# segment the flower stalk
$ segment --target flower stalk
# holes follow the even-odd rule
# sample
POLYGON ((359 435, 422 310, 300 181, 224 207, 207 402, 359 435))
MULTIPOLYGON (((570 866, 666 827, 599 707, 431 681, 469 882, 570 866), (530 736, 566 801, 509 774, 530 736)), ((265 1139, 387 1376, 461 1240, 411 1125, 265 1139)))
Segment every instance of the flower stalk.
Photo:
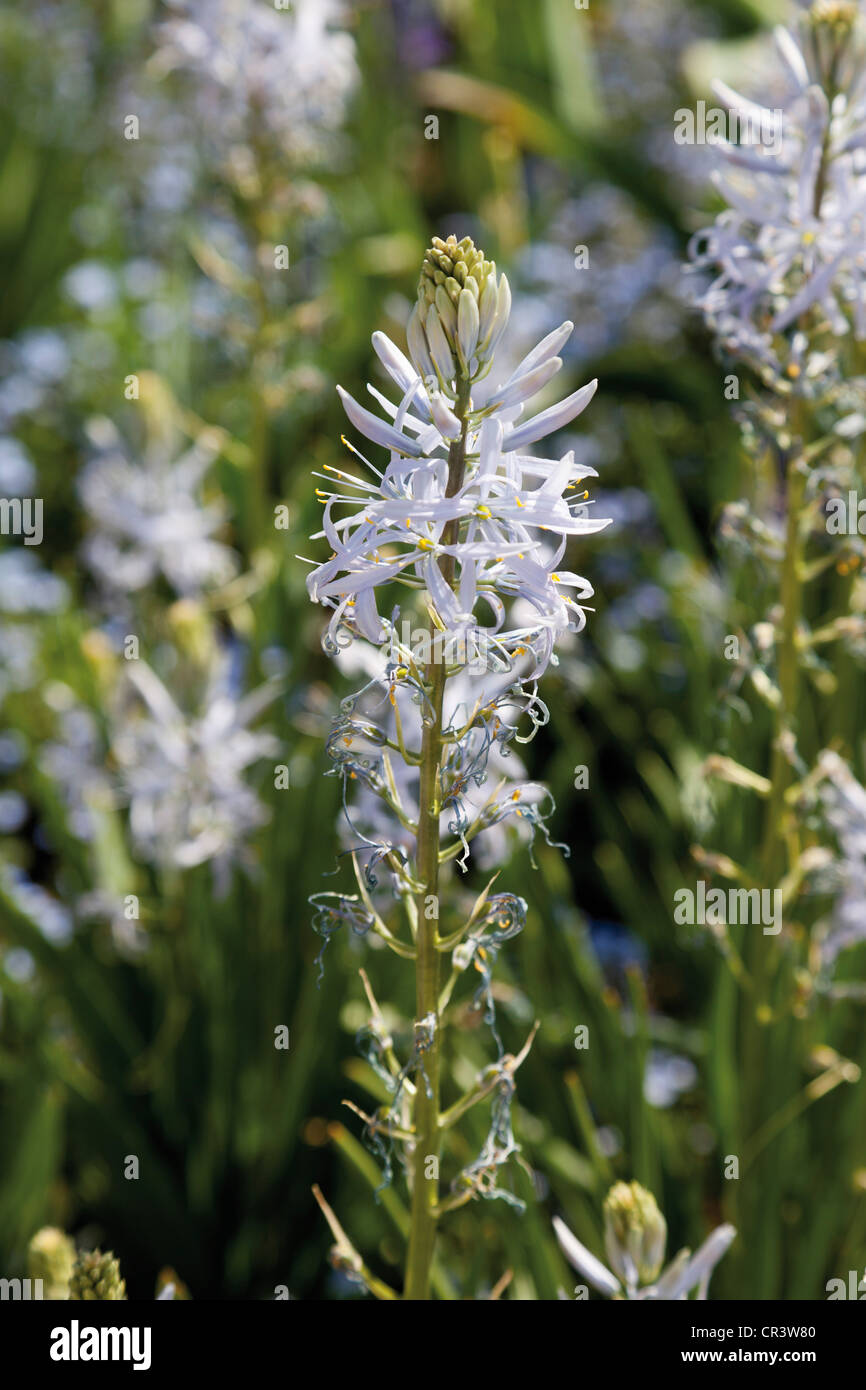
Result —
MULTIPOLYGON (((438 1199, 438 1177, 430 1174, 430 1168, 437 1173, 441 1140, 440 1119, 440 1029, 439 1025, 440 947, 438 924, 441 795, 442 717, 447 672, 444 662, 430 663, 426 668, 432 717, 423 732, 421 752, 418 841, 418 866, 421 885, 417 907, 416 1011, 418 1021, 434 1016, 432 1040, 424 1061, 430 1088, 418 1086, 415 1099, 415 1144, 410 1233, 406 1268, 405 1299, 427 1299, 435 1239, 438 1199)), ((461 426, 460 436, 450 446, 446 498, 455 496, 463 484, 466 460, 467 415, 469 403, 469 383, 460 384, 454 413, 461 426)), ((447 584, 454 583, 454 557, 445 554, 439 567, 447 584)), ((449 522, 443 534, 443 543, 454 545, 459 524, 456 519, 449 522)), ((436 632, 431 620, 431 636, 436 632)))
MULTIPOLYGON (((536 689, 561 632, 582 629, 591 585, 560 566, 568 539, 606 526, 586 515, 586 490, 570 495, 593 470, 576 468, 573 453, 559 460, 544 458, 537 442, 577 416, 591 400, 594 382, 524 422, 524 405, 562 368, 558 351, 573 329, 567 322, 545 337, 503 382, 495 377, 495 350, 507 326, 511 295, 506 280, 468 238, 434 239, 424 259, 416 304, 407 326, 408 357, 380 332, 372 338, 376 354, 401 396, 396 404, 370 386, 388 419, 379 418, 338 387, 350 423, 391 457, 384 472, 351 445, 352 454, 377 480, 325 465, 333 491, 319 490, 332 556, 308 576, 310 596, 333 610, 323 644, 332 656, 356 642, 370 678, 362 690, 343 702, 327 746, 343 784, 345 815, 358 893, 316 893, 314 927, 326 942, 344 924, 361 936, 373 932, 415 969, 411 1052, 405 1063, 366 982, 371 1017, 358 1042, 390 1100, 375 1115, 363 1116, 367 1143, 383 1164, 385 1186, 400 1164, 410 1192, 403 1299, 425 1300, 440 1290, 433 1257, 440 1217, 479 1198, 523 1205, 497 1176, 519 1148, 510 1124, 515 1074, 534 1036, 516 1057, 506 1053, 496 1027, 491 978, 498 950, 525 926, 526 902, 509 893, 491 894, 492 878, 464 917, 460 893, 448 911, 463 921, 440 934, 440 874, 453 860, 466 873, 475 842, 513 824, 528 839, 545 829, 549 792, 516 776, 512 741, 527 741, 549 717, 536 689), (442 1114, 442 1036, 452 996, 471 965, 480 981, 470 999, 490 1029, 499 1054, 442 1114), (477 1158, 452 1175, 443 1193, 439 1170, 443 1135, 473 1107, 489 1103, 490 1128, 477 1158), (405 916, 409 939, 386 923, 382 870, 405 916), (411 619, 426 616, 419 648, 411 619), (443 990, 443 958, 448 953, 451 967, 443 990), (409 592, 403 613, 392 601, 409 592)), ((386 1296, 361 1260, 341 1250, 341 1261, 376 1297, 386 1296)))

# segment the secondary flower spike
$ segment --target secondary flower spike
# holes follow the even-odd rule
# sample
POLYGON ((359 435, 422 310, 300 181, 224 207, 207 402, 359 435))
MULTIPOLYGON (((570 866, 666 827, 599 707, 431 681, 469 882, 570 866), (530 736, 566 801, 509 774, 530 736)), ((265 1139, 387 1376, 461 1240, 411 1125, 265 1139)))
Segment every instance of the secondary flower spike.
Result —
POLYGON ((607 1267, 583 1245, 559 1217, 553 1217, 554 1230, 563 1253, 575 1270, 598 1292, 612 1299, 679 1301, 695 1290, 697 1300, 706 1300, 711 1274, 736 1237, 736 1229, 730 1224, 719 1225, 694 1253, 682 1248, 661 1274, 667 1235, 666 1223, 652 1194, 638 1183, 619 1182, 611 1188, 604 1203, 605 1244, 611 1268, 607 1267))
POLYGON ((784 87, 783 106, 777 110, 745 97, 717 81, 714 92, 732 114, 773 135, 773 143, 722 143, 723 165, 714 180, 727 205, 713 225, 695 235, 689 250, 696 267, 712 275, 696 300, 723 347, 733 356, 748 359, 767 384, 781 391, 813 396, 835 371, 839 339, 866 339, 866 92, 862 78, 866 56, 866 22, 858 5, 845 0, 816 0, 790 29, 779 27, 774 34, 784 87))

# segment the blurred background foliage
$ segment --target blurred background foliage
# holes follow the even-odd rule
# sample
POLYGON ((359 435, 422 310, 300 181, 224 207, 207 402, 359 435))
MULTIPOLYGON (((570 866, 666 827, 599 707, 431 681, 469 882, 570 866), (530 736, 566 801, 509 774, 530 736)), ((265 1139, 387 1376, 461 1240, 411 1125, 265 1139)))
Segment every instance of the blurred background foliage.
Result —
MULTIPOLYGON (((720 505, 749 491, 722 371, 684 297, 679 263, 708 203, 708 151, 674 145, 673 111, 708 93, 708 75, 782 10, 771 4, 544 0, 369 0, 344 7, 346 93, 326 151, 295 149, 253 111, 242 142, 228 140, 222 106, 198 101, 203 74, 159 61, 161 29, 178 10, 142 0, 8 4, 0 33, 0 493, 44 497, 45 543, 31 552, 5 537, 0 565, 0 1271, 15 1273, 33 1230, 49 1221, 118 1252, 132 1297, 150 1297, 160 1267, 174 1266, 197 1298, 358 1296, 327 1267, 328 1234, 309 1192, 317 1181, 372 1264, 395 1280, 406 1217, 396 1188, 374 1197, 380 1173, 342 1099, 364 1105, 379 1084, 352 1044, 365 1016, 358 967, 365 964, 398 1029, 412 1016, 408 976, 375 942, 333 941, 321 985, 307 899, 337 867, 338 783, 324 776, 327 722, 348 689, 319 649, 322 616, 306 600, 303 563, 319 521, 311 471, 344 458, 335 381, 359 396, 379 376, 369 337, 379 327, 399 342, 429 235, 470 234, 510 277, 513 359, 565 316, 575 320, 569 389, 597 374, 601 391, 578 431, 561 439, 600 471, 596 506, 617 523, 573 559, 596 587, 595 615, 545 682, 551 720, 525 758, 557 798, 552 832, 572 853, 542 848, 535 871, 518 845, 499 882, 530 902, 528 930, 500 956, 497 1004, 505 1045, 516 1052, 536 1017, 541 1031, 519 1077, 516 1129, 525 1162, 513 1181, 528 1210, 476 1203, 448 1220, 439 1293, 480 1298, 511 1268, 510 1298, 550 1298, 574 1284, 550 1232, 555 1211, 596 1251, 601 1197, 616 1176, 650 1186, 668 1217, 671 1250, 697 1242, 731 1207, 721 1169, 736 1140, 734 1095, 741 1084, 725 964, 707 936, 672 924, 673 891, 696 878, 689 850, 720 818, 733 837, 751 834, 737 791, 716 792, 700 775, 704 756, 725 749, 732 719, 723 635, 738 631, 738 599, 717 563, 714 536, 720 505), (103 733, 124 635, 133 632, 163 682, 196 689, 197 642, 229 654, 238 691, 277 677, 281 693, 260 720, 283 750, 252 776, 268 817, 227 872, 153 864, 130 839, 125 808, 95 801, 68 716, 85 709, 103 733), (101 592, 81 550, 93 528, 78 487, 111 422, 130 459, 154 449, 178 454, 203 435, 215 448, 204 496, 226 502, 221 538, 240 556, 239 574, 210 595, 182 596, 159 574, 127 604, 101 592), (141 920, 125 931, 116 903, 134 892, 141 920), (275 790, 269 763, 288 764, 290 789, 275 790), (289 247, 290 270, 273 270, 275 244, 289 247), (140 140, 123 139, 128 114, 140 114, 140 140), (288 1052, 273 1047, 279 1024, 291 1029, 288 1052), (138 1181, 123 1178, 128 1154, 140 1158, 138 1181), (288 506, 289 530, 273 526, 277 505, 288 506), (86 832, 69 786, 86 802, 86 832), (141 397, 124 398, 134 372, 141 397)), ((826 1278, 864 1263, 863 1100, 846 1086, 824 1100, 824 1123, 805 1162, 795 1122, 774 1141, 777 1182, 758 1229, 745 1231, 713 1282, 716 1297, 822 1297, 826 1278), (755 1275, 754 1249, 769 1244, 776 1253, 755 1275)), ((483 1065, 488 1045, 477 1013, 458 1017, 463 1071, 483 1065)), ((823 1041, 863 1054, 862 1031, 823 1041)))

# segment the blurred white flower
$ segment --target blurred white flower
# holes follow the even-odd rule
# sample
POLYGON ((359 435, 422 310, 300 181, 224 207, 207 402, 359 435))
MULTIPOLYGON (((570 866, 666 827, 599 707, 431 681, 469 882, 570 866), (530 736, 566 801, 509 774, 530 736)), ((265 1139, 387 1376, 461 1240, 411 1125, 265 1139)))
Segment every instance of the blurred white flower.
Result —
POLYGON ((674 1105, 681 1095, 694 1087, 698 1078, 697 1068, 689 1058, 660 1049, 653 1048, 648 1055, 644 1074, 643 1091, 646 1103, 655 1108, 667 1109, 674 1105))
POLYGON ((95 716, 81 704, 73 703, 70 707, 59 710, 59 740, 45 743, 39 754, 39 769, 56 784, 62 793, 66 808, 67 823, 72 834, 83 841, 90 841, 95 833, 94 811, 98 808, 115 806, 117 800, 112 778, 105 765, 103 732, 95 716))
POLYGON ((172 0, 178 15, 160 26, 154 68, 159 72, 179 70, 191 78, 184 90, 200 131, 227 156, 233 147, 252 140, 259 129, 293 160, 307 162, 327 156, 344 117, 346 105, 357 79, 353 38, 338 27, 345 9, 333 0, 295 0, 290 9, 276 9, 270 0, 172 0))
POLYGON ((0 553, 0 612, 11 615, 47 613, 55 613, 65 608, 68 598, 68 589, 63 580, 45 570, 30 549, 15 548, 0 553))
POLYGON ((0 868, 0 887, 15 908, 35 924, 46 939, 57 945, 64 945, 73 935, 73 916, 62 903, 40 885, 32 881, 20 868, 2 864, 0 868))
POLYGON ((137 850, 144 858, 165 866, 187 868, 213 860, 222 869, 239 854, 246 836, 268 821, 268 812, 244 776, 255 763, 278 752, 279 743, 270 733, 251 730, 248 726, 277 695, 273 683, 237 700, 229 690, 227 669, 221 665, 212 678, 200 714, 186 716, 153 671, 142 661, 131 663, 128 670, 129 697, 117 712, 111 746, 119 771, 118 783, 121 799, 129 805, 130 830, 137 850))
POLYGON ((118 288, 116 276, 108 267, 97 261, 83 261, 69 270, 64 278, 63 285, 66 294, 78 307, 90 313, 106 310, 114 306, 118 297, 118 288))
POLYGON ((226 511, 221 501, 204 504, 200 499, 200 485, 218 450, 214 444, 201 436, 186 453, 175 460, 151 448, 142 463, 131 462, 118 437, 114 433, 84 469, 79 480, 80 498, 94 526, 83 550, 88 564, 107 591, 137 592, 162 574, 181 597, 195 596, 205 588, 227 582, 238 570, 234 551, 213 537, 225 523, 226 511))
POLYGON ((866 338, 866 89, 863 20, 856 4, 824 5, 820 1, 799 18, 798 30, 776 29, 774 38, 786 72, 787 92, 783 107, 772 111, 718 83, 714 85, 719 100, 754 130, 773 131, 773 141, 721 145, 725 166, 714 178, 728 206, 712 226, 694 237, 690 250, 696 267, 716 276, 697 298, 710 325, 727 351, 750 360, 767 381, 807 391, 820 384, 833 359, 818 353, 810 339, 815 328, 832 338, 866 338))
POLYGON ((47 744, 41 754, 41 768, 63 791, 70 831, 85 841, 94 837, 99 814, 127 807, 133 847, 142 859, 164 868, 187 868, 212 861, 220 884, 224 886, 229 865, 244 855, 244 842, 250 833, 268 821, 269 813, 246 778, 253 765, 276 754, 280 744, 269 732, 248 727, 277 695, 278 682, 270 682, 240 699, 235 695, 229 658, 222 654, 215 660, 199 709, 194 714, 183 711, 156 674, 143 660, 125 663, 123 677, 107 707, 104 731, 90 712, 77 703, 62 711, 59 739, 47 744))
POLYGON ((21 829, 27 819, 29 812, 26 800, 17 791, 0 791, 0 834, 13 834, 21 829))
POLYGON ((0 621, 0 702, 11 690, 26 690, 35 683, 37 671, 38 641, 36 632, 24 624, 0 621))
POLYGON ((824 779, 821 790, 826 820, 835 834, 839 849, 834 875, 836 892, 832 921, 820 944, 822 964, 831 968, 841 951, 866 941, 866 790, 840 756, 827 749, 819 757, 819 767, 824 779))
POLYGON ((0 437, 0 495, 7 497, 33 495, 36 479, 36 471, 24 446, 15 438, 11 436, 0 437))

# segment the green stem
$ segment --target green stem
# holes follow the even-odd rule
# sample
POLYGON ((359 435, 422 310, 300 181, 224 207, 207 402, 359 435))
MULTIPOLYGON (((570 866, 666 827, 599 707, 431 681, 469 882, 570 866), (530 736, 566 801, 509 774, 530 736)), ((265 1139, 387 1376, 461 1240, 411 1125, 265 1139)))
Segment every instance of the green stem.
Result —
POLYGON ((799 436, 795 441, 799 452, 788 459, 786 479, 786 532, 780 591, 782 623, 778 646, 777 667, 780 700, 776 713, 770 775, 771 790, 768 801, 763 852, 763 866, 770 885, 775 884, 784 872, 786 840, 784 820, 784 797, 792 778, 792 769, 784 747, 787 736, 796 732, 799 691, 799 656, 797 648, 797 633, 801 615, 803 592, 801 524, 807 478, 800 445, 805 412, 800 409, 792 423, 799 436))
MULTIPOLYGON (((408 1300, 428 1300, 437 1221, 438 1183, 438 1166, 441 1132, 439 1121, 440 1025, 439 1013, 440 961, 438 926, 440 779, 442 748, 442 713, 447 673, 443 662, 432 660, 426 671, 432 715, 422 736, 417 847, 417 878, 423 886, 417 899, 416 1018, 418 1024, 432 1015, 434 1022, 433 1036, 416 1079, 412 1197, 404 1298, 408 1300), (427 916, 431 898, 438 905, 435 916, 427 916)), ((462 486, 465 470, 469 384, 461 383, 454 412, 463 425, 460 438, 450 445, 446 496, 454 496, 462 486)), ((457 519, 444 527, 443 544, 455 544, 460 531, 457 519)), ((444 556, 439 565, 447 582, 454 581, 454 557, 444 556)))
MULTIPOLYGON (((797 862, 798 853, 784 799, 794 775, 785 745, 796 734, 800 687, 799 655, 797 641, 803 601, 803 560, 802 521, 807 477, 803 460, 807 415, 801 402, 789 417, 791 443, 784 457, 786 525, 779 598, 782 613, 777 642, 777 679, 780 698, 774 716, 769 789, 760 858, 764 886, 772 890, 797 862)), ((760 925, 744 946, 754 989, 744 1000, 741 1041, 742 1102, 740 1109, 739 1151, 754 1158, 756 1135, 767 1135, 766 1079, 772 1069, 778 1076, 793 1040, 787 1028, 780 1037, 778 1028, 770 1028, 783 958, 777 935, 765 935, 760 925)), ((776 1174, 762 1166, 754 1187, 741 1190, 736 1182, 732 1217, 747 1230, 759 1220, 760 1204, 766 1202, 776 1174)), ((773 1279, 778 1242, 768 1240, 752 1271, 754 1279, 773 1279)))

